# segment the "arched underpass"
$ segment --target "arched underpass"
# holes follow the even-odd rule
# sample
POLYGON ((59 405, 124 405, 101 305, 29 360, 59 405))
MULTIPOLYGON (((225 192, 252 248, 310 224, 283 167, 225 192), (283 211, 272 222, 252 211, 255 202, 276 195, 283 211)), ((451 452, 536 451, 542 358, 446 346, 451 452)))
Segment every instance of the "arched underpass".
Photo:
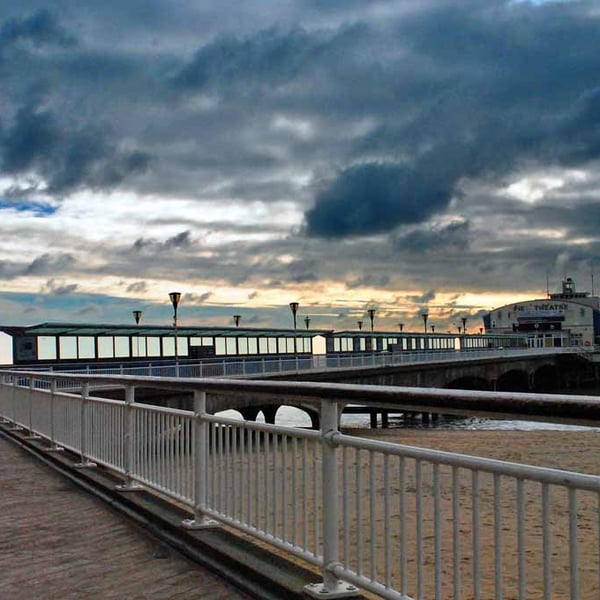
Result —
POLYGON ((450 382, 446 387, 450 389, 478 390, 487 391, 491 390, 490 382, 483 378, 478 377, 474 376, 464 376, 466 377, 461 377, 450 382))
POLYGON ((498 378, 496 385, 496 391, 527 392, 530 390, 528 373, 522 370, 509 370, 498 378))

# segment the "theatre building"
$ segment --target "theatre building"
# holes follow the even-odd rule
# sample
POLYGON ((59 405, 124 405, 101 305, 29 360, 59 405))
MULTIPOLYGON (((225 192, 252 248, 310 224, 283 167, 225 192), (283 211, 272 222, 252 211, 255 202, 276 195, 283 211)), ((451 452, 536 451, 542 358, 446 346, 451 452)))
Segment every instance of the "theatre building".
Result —
POLYGON ((562 281, 562 292, 552 293, 546 298, 530 300, 507 305, 494 309, 484 316, 485 333, 507 333, 512 332, 525 333, 528 337, 528 345, 532 347, 555 347, 574 346, 591 347, 600 343, 600 298, 585 292, 577 292, 574 281, 570 277, 562 281))

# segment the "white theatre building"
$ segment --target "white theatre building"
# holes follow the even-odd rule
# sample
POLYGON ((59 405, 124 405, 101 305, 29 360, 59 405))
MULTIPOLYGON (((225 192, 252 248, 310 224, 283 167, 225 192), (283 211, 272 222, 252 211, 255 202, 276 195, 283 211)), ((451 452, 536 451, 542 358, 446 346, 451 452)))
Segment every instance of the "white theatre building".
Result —
POLYGON ((536 299, 510 304, 494 309, 484 316, 485 333, 505 333, 514 332, 528 334, 528 345, 536 347, 549 347, 576 346, 591 347, 600 343, 600 298, 585 292, 577 292, 574 281, 570 277, 562 281, 562 292, 549 294, 547 298, 536 299))

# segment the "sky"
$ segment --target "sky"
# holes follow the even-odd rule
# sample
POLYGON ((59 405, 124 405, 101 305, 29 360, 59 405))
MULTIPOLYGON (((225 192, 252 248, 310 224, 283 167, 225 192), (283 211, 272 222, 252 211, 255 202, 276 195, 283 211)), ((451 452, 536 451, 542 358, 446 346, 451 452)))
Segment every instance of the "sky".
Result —
POLYGON ((132 310, 143 310, 142 324, 167 324, 173 317, 168 292, 180 290, 179 324, 231 326, 236 313, 247 327, 291 327, 290 301, 299 302, 299 319, 309 316, 313 328, 355 329, 368 308, 376 308, 376 330, 419 329, 424 308, 438 331, 454 330, 464 316, 473 330, 482 326, 481 315, 495 307, 558 290, 562 277, 572 276, 580 290, 591 291, 594 274, 600 276, 600 1, 430 0, 296 0, 260 1, 125 0, 118 2, 3 0, 0 15, 0 325, 30 325, 44 322, 133 323, 132 310))

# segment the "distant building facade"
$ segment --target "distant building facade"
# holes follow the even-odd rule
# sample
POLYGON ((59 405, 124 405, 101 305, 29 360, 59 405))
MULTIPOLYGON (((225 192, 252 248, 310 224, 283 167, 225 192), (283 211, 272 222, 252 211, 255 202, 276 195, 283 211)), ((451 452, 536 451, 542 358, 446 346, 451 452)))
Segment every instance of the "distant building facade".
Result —
POLYGON ((600 343, 600 298, 585 292, 577 292, 575 283, 570 277, 562 281, 562 292, 549 294, 547 298, 530 300, 507 305, 494 309, 484 316, 485 331, 489 334, 496 334, 512 332, 526 334, 528 338, 528 345, 532 347, 553 347, 576 346, 589 347, 600 343))

